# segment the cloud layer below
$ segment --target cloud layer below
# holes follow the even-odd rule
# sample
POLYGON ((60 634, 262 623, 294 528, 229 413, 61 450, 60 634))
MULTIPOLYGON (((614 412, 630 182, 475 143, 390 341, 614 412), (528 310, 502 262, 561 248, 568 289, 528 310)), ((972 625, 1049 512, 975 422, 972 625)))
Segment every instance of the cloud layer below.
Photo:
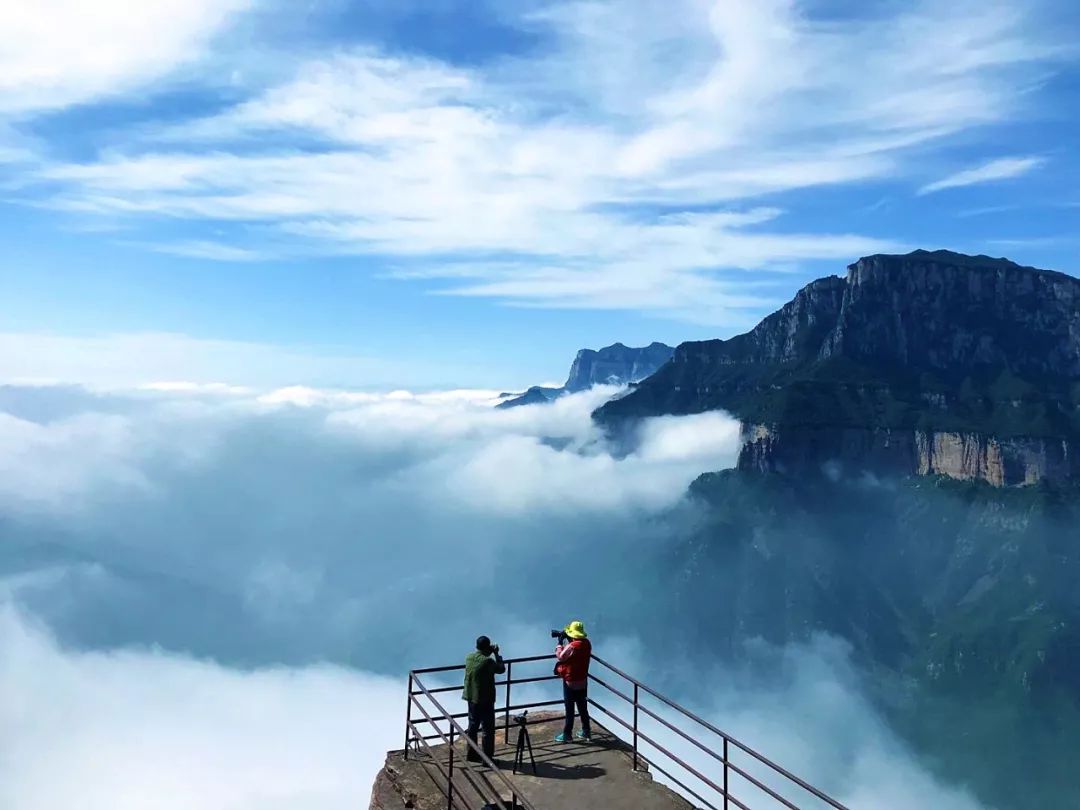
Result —
MULTIPOLYGON (((161 386, 147 391, 102 393, 69 387, 0 388, 0 512, 6 531, 0 550, 0 803, 15 810, 161 808, 328 810, 363 805, 384 751, 399 744, 405 668, 459 659, 477 632, 487 632, 518 653, 535 653, 567 609, 581 610, 607 655, 647 677, 667 677, 645 639, 621 637, 609 628, 634 625, 634 599, 594 606, 590 593, 632 595, 654 585, 636 564, 694 515, 681 496, 695 475, 734 462, 738 425, 720 413, 645 422, 632 452, 616 455, 591 425, 588 413, 614 391, 596 390, 537 406, 495 411, 490 392, 370 393, 294 388, 265 393, 161 386), (590 570, 594 585, 576 608, 551 600, 565 554, 590 570), (534 581, 518 580, 510 601, 501 572, 518 576, 528 569, 534 581)), ((716 671, 686 681, 677 697, 864 809, 894 807, 897 795, 948 810, 972 810, 971 800, 927 775, 866 702, 842 646, 823 640, 812 648, 762 652, 773 678, 759 679, 716 661, 716 671)))

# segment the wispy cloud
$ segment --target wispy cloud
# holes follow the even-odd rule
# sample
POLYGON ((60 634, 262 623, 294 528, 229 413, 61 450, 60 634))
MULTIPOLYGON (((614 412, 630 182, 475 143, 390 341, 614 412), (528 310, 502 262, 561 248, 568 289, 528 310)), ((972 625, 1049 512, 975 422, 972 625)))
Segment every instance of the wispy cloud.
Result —
MULTIPOLYGON (((792 230, 778 210, 760 207, 759 198, 799 189, 860 183, 905 175, 907 150, 962 130, 1006 120, 1057 52, 1046 44, 1029 19, 1008 3, 918 4, 886 18, 819 21, 788 0, 711 4, 681 0, 676 14, 666 2, 564 3, 509 15, 511 23, 541 35, 546 47, 481 66, 463 66, 383 48, 358 48, 302 61, 291 78, 263 88, 223 112, 146 132, 89 162, 52 165, 37 174, 52 206, 83 215, 261 222, 275 228, 293 251, 319 254, 364 254, 395 264, 408 259, 410 278, 446 278, 451 292, 525 305, 640 309, 727 326, 743 319, 751 298, 728 271, 769 268, 810 259, 839 259, 903 247, 887 235, 792 230), (850 53, 862 54, 858 70, 851 69, 850 53)), ((226 258, 227 246, 205 247, 208 258, 226 258)))
POLYGON ((190 240, 170 243, 157 243, 148 246, 154 251, 183 257, 196 258, 224 262, 248 262, 266 260, 274 257, 262 251, 225 244, 207 240, 190 240))
POLYGON ((924 195, 948 189, 1013 178, 1024 175, 1041 166, 1046 162, 1045 158, 1036 156, 1010 157, 996 159, 975 167, 961 171, 921 187, 917 193, 924 195))
POLYGON ((54 109, 118 94, 147 85, 200 56, 211 39, 224 29, 234 14, 252 5, 252 0, 145 0, 135 5, 125 0, 97 0, 91 4, 78 0, 46 0, 40 3, 0 3, 0 114, 24 114, 31 111, 54 109))

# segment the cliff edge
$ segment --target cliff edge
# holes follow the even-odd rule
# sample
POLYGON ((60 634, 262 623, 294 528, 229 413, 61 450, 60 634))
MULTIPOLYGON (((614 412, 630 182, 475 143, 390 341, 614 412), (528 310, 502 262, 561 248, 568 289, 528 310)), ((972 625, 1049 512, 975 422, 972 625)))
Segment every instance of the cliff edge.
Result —
POLYGON ((624 397, 606 404, 593 415, 609 428, 639 417, 724 409, 742 421, 745 441, 738 466, 759 471, 801 472, 833 467, 852 472, 935 474, 987 481, 997 486, 1080 479, 1080 279, 991 257, 921 250, 909 254, 867 256, 849 266, 846 277, 827 277, 807 284, 791 301, 747 333, 729 339, 682 343, 667 364, 624 397))

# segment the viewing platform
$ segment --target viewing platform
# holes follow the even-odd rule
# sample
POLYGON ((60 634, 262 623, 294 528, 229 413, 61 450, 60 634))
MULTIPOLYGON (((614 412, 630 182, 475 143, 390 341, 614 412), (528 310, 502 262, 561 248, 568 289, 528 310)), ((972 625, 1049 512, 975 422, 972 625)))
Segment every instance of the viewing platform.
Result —
MULTIPOLYGON (((536 766, 535 776, 527 755, 524 769, 510 777, 520 789, 522 798, 535 808, 636 808, 647 810, 693 810, 694 806, 669 788, 654 781, 643 762, 634 771, 632 748, 594 720, 591 742, 556 743, 553 737, 562 729, 563 713, 543 712, 529 725, 536 766)), ((398 810, 407 806, 419 810, 447 810, 446 780, 432 757, 445 769, 448 763, 447 745, 432 746, 432 753, 418 752, 406 760, 402 751, 391 752, 373 790, 371 809, 376 810, 398 810)), ((466 776, 460 767, 466 753, 466 745, 458 740, 455 744, 456 770, 454 807, 488 807, 468 779, 484 779, 497 794, 505 807, 512 807, 513 797, 483 766, 467 765, 474 770, 466 776)), ((504 742, 504 733, 499 733, 494 762, 508 774, 513 766, 517 729, 512 727, 509 743, 504 742)))
POLYGON ((562 698, 553 699, 559 678, 551 673, 554 655, 507 659, 505 678, 496 682, 501 694, 497 706, 497 744, 493 760, 464 736, 467 713, 460 699, 462 665, 413 670, 410 674, 403 750, 391 751, 373 786, 370 810, 504 810, 587 809, 707 810, 851 810, 723 731, 594 655, 589 676, 589 702, 593 731, 590 741, 555 742, 562 725, 562 698), (526 749, 518 767, 515 761, 519 735, 527 727, 536 769, 526 749), (466 762, 469 747, 481 762, 466 762))

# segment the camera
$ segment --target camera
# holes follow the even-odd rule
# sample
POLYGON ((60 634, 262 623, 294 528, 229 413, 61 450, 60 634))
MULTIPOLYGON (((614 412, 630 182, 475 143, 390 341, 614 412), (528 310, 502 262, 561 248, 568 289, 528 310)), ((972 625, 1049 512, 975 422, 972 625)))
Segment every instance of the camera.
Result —
POLYGON ((551 629, 550 634, 551 638, 556 639, 561 643, 568 639, 566 635, 565 631, 561 629, 551 629))
POLYGON ((526 710, 521 714, 512 716, 513 721, 516 725, 525 726, 527 723, 527 717, 528 711, 526 710))

